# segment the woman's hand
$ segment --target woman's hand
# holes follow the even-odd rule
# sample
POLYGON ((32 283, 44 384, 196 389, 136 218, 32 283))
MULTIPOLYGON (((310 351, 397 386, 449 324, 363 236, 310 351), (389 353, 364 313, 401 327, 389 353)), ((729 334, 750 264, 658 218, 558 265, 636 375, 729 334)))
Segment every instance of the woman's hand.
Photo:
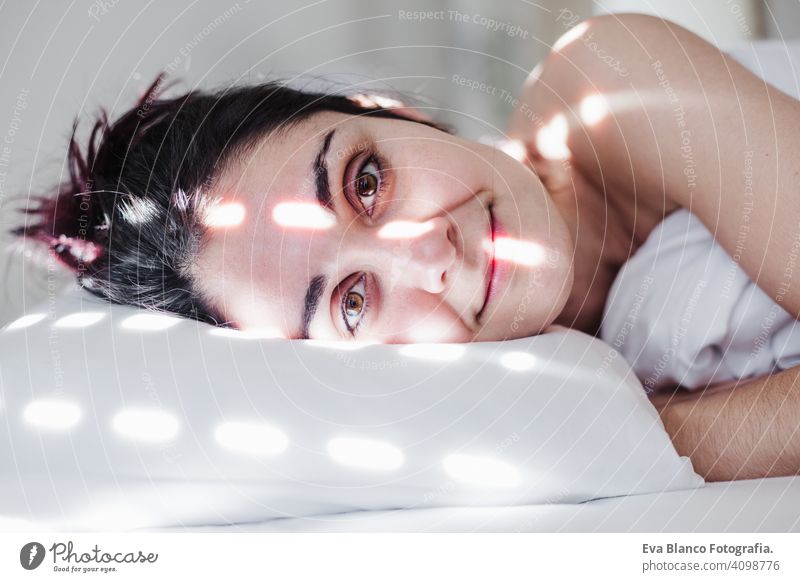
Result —
POLYGON ((729 390, 745 382, 735 380, 733 381, 720 383, 711 385, 701 390, 690 390, 680 387, 669 389, 663 389, 656 392, 650 396, 650 401, 659 412, 667 406, 680 402, 695 400, 701 396, 724 391, 729 390))

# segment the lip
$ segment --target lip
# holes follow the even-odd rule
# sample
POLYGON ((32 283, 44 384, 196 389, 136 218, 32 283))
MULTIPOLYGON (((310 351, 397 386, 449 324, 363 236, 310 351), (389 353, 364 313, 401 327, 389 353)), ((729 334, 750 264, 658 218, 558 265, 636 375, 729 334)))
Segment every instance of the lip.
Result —
POLYGON ((475 317, 479 322, 487 308, 498 294, 500 286, 506 278, 507 270, 505 263, 496 261, 494 247, 494 241, 505 233, 501 223, 496 219, 491 203, 488 208, 490 223, 492 247, 489 259, 488 272, 486 275, 486 290, 483 304, 475 317))

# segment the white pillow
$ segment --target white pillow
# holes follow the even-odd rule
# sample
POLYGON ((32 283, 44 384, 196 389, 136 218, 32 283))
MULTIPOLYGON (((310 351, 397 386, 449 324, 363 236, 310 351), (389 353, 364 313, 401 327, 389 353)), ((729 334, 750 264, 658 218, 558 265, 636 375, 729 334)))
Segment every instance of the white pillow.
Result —
POLYGON ((558 327, 538 337, 504 342, 428 345, 376 345, 350 349, 351 344, 255 338, 187 320, 111 305, 76 287, 47 301, 0 332, 0 421, 7 437, 0 440, 0 516, 35 521, 53 528, 106 529, 227 523, 368 509, 413 508, 452 505, 501 505, 581 502, 596 498, 702 486, 688 458, 678 456, 640 384, 620 356, 606 344, 583 333, 558 327))

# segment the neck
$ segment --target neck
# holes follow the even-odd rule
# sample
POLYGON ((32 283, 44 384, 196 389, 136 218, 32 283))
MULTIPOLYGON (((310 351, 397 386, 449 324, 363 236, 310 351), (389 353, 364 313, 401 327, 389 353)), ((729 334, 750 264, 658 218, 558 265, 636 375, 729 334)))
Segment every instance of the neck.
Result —
POLYGON ((610 288, 618 271, 631 254, 631 244, 622 227, 624 222, 600 192, 595 191, 577 172, 573 172, 571 187, 551 194, 556 205, 566 222, 574 244, 573 266, 574 272, 574 281, 565 307, 553 323, 595 335, 599 333, 604 308, 610 288))

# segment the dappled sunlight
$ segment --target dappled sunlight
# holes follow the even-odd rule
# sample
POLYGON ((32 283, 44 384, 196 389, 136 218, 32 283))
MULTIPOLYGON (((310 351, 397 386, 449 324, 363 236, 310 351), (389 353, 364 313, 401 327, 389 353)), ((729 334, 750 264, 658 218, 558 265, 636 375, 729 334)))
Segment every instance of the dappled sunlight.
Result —
POLYGON ((23 416, 26 422, 40 429, 53 430, 64 430, 69 429, 76 425, 80 420, 82 415, 81 408, 76 404, 67 400, 57 399, 41 399, 33 402, 28 405, 23 412, 23 416))
POLYGON ((579 111, 580 117, 584 124, 591 127, 597 124, 607 117, 610 111, 608 102, 603 94, 595 93, 584 98, 579 105, 579 111))
POLYGON ((281 430, 271 425, 260 422, 229 421, 221 424, 215 429, 214 437, 218 444, 229 451, 256 457, 278 455, 287 449, 289 441, 287 435, 281 430))
POLYGON ((544 158, 554 160, 563 160, 570 157, 570 151, 567 146, 567 140, 569 132, 569 128, 567 120, 564 115, 559 113, 554 116, 549 123, 543 126, 538 132, 536 136, 536 147, 539 152, 544 158))
POLYGON ((401 450, 395 446, 378 440, 348 437, 339 437, 331 440, 328 444, 328 452, 333 459, 342 464, 359 468, 386 471, 397 469, 404 463, 404 456, 401 450))
POLYGON ((504 488, 517 486, 521 481, 521 474, 517 468, 503 461, 490 457, 461 454, 452 454, 444 460, 445 471, 453 478, 474 485, 478 485, 504 488))
POLYGON ((204 219, 204 223, 207 227, 214 228, 229 228, 237 226, 243 223, 246 213, 244 205, 238 202, 222 202, 215 205, 208 210, 204 219))
POLYGON ((111 422, 116 433, 129 439, 140 442, 157 443, 169 442, 175 437, 179 430, 179 423, 175 416, 162 410, 156 409, 126 409, 116 414, 111 422))
POLYGON ((416 238, 431 231, 433 227, 433 223, 429 221, 424 223, 409 221, 404 221, 400 220, 391 222, 387 224, 378 231, 378 237, 385 239, 395 239, 416 238))
POLYGON ((552 50, 555 51, 560 51, 583 35, 589 27, 588 22, 581 22, 561 36, 553 45, 552 50))
POLYGON ((285 339, 285 334, 283 334, 279 328, 272 326, 266 326, 264 327, 258 327, 245 330, 241 330, 230 328, 214 327, 209 331, 210 335, 240 339, 285 339))
POLYGON ((128 317, 121 322, 121 327, 129 330, 152 331, 160 331, 168 329, 180 323, 180 319, 175 317, 158 313, 139 313, 128 317))
POLYGON ((371 345, 375 345, 379 342, 368 341, 336 340, 328 340, 310 339, 305 341, 305 344, 314 347, 343 351, 356 351, 371 345))
POLYGON ((275 223, 286 228, 290 228, 314 230, 322 230, 330 228, 335 225, 335 216, 320 205, 313 203, 289 202, 284 202, 276 205, 273 211, 272 216, 275 223))
POLYGON ((360 93, 355 95, 350 96, 349 99, 364 108, 376 108, 378 107, 386 109, 400 108, 403 107, 403 103, 396 99, 382 95, 372 94, 369 95, 360 93))
POLYGON ((67 315, 57 320, 53 325, 54 327, 63 328, 81 328, 88 327, 97 323, 103 319, 105 315, 104 313, 96 312, 79 312, 73 314, 67 315))
POLYGON ((463 356, 466 350, 464 346, 460 344, 413 343, 405 346, 400 349, 400 353, 404 356, 425 360, 440 361, 453 361, 457 360, 463 356))
POLYGON ((498 237, 493 242, 490 240, 484 240, 483 246, 485 251, 491 255, 493 254, 495 260, 502 260, 525 266, 536 266, 540 264, 544 261, 546 253, 543 246, 535 242, 520 240, 509 237, 498 237))
POLYGON ((43 313, 37 313, 25 315, 12 322, 5 330, 8 331, 27 328, 32 326, 41 321, 47 316, 43 313))
POLYGON ((527 151, 525 145, 519 140, 512 139, 503 141, 499 146, 499 149, 514 159, 520 162, 524 162, 527 157, 527 151))

